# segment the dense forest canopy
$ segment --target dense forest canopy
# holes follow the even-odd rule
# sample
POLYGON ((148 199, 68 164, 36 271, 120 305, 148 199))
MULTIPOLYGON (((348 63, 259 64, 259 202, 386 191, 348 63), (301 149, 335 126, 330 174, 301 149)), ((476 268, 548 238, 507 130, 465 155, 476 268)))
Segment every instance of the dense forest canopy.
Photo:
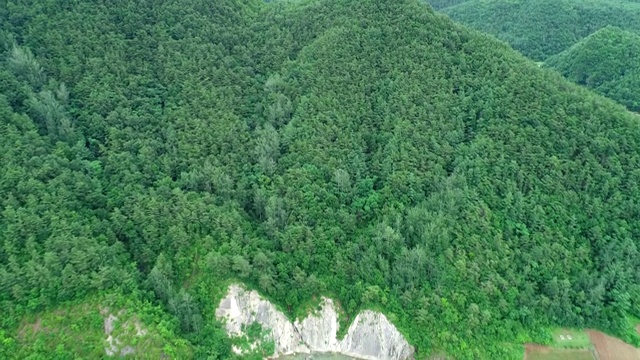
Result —
POLYGON ((502 43, 456 24, 416 0, 380 1, 317 0, 267 3, 260 0, 74 1, 1 1, 0 44, 4 53, 0 73, 0 297, 0 339, 21 349, 14 358, 44 349, 21 340, 18 329, 23 317, 108 292, 162 306, 170 320, 164 325, 193 349, 193 357, 229 358, 230 345, 212 314, 229 280, 240 280, 272 299, 293 317, 306 310, 315 295, 327 294, 338 299, 348 319, 365 307, 382 310, 416 348, 418 358, 441 352, 460 358, 517 358, 525 341, 545 341, 547 326, 597 327, 638 342, 627 326, 627 315, 640 315, 640 187, 640 117, 536 65, 502 43))
POLYGON ((640 35, 628 32, 615 27, 606 27, 591 35, 569 49, 557 55, 551 57, 544 63, 548 66, 557 70, 570 80, 590 88, 603 95, 620 102, 632 111, 640 112, 640 35))
POLYGON ((432 8, 436 10, 440 10, 444 8, 456 5, 470 0, 422 0, 428 3, 432 8))
POLYGON ((526 56, 538 61, 544 61, 547 57, 560 53, 592 33, 609 25, 636 32, 640 32, 640 2, 628 0, 470 0, 458 5, 445 8, 441 10, 455 20, 473 28, 493 35, 506 42, 526 56))

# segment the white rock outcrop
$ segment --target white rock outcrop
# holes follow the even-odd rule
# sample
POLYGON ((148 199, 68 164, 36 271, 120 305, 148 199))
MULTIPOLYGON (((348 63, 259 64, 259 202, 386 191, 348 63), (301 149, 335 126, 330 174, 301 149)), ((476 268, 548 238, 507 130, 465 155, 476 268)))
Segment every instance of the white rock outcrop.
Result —
POLYGON ((341 352, 342 347, 336 336, 337 334, 339 325, 338 320, 338 315, 335 309, 333 301, 323 297, 320 310, 309 315, 301 321, 296 320, 294 324, 306 346, 313 352, 341 352))
POLYGON ((261 324, 263 328, 272 330, 273 338, 275 345, 276 352, 282 354, 305 353, 310 353, 293 325, 282 312, 278 311, 270 302, 263 299, 254 291, 247 292, 237 285, 232 285, 229 289, 227 295, 221 302, 216 311, 217 318, 226 318, 226 327, 227 333, 231 336, 243 336, 243 326, 248 326, 255 322, 261 324))
POLYGON ((227 333, 231 336, 243 336, 243 327, 256 322, 270 331, 269 338, 275 343, 275 351, 272 357, 300 353, 336 353, 367 360, 401 360, 413 358, 413 349, 398 331, 383 314, 371 311, 364 311, 356 316, 343 340, 338 340, 337 335, 339 326, 338 315, 333 300, 326 298, 322 298, 320 309, 304 318, 291 323, 282 312, 278 311, 274 305, 260 297, 256 291, 247 291, 238 285, 231 285, 216 311, 216 317, 226 322, 227 333))
POLYGON ((412 357, 413 353, 413 349, 404 338, 383 314, 367 310, 357 315, 354 321, 349 328, 347 334, 341 343, 341 353, 347 355, 367 359, 407 359, 412 357))

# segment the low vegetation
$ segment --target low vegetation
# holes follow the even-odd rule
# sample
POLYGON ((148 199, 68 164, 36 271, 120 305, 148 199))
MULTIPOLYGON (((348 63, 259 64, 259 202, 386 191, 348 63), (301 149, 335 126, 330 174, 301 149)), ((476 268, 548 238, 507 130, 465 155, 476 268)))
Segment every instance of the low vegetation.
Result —
POLYGON ((591 345, 589 338, 586 332, 583 330, 561 328, 557 329, 553 332, 553 342, 551 346, 557 348, 561 348, 584 349, 589 348, 591 345))
POLYGON ((11 339, 6 339, 0 351, 4 358, 24 359, 29 358, 76 358, 80 354, 85 358, 104 358, 105 349, 112 349, 111 344, 115 345, 115 355, 119 354, 121 349, 129 347, 138 354, 143 354, 147 358, 160 358, 164 355, 174 358, 188 358, 192 355, 186 342, 178 340, 174 332, 175 328, 174 320, 167 316, 161 308, 153 307, 148 304, 134 303, 120 297, 108 297, 87 299, 79 303, 55 307, 47 311, 25 317, 17 329, 17 335, 11 339), (109 334, 114 339, 112 343, 106 341, 109 334), (107 326, 107 319, 111 316, 115 316, 110 319, 107 326), (128 309, 120 306, 128 306, 128 309))

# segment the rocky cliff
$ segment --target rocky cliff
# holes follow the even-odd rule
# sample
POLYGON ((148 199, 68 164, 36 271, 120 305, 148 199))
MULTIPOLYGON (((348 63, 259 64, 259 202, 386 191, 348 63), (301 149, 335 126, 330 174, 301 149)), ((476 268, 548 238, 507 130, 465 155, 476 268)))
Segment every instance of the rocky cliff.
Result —
MULTIPOLYGON (((413 349, 383 314, 367 311, 358 314, 349 328, 346 336, 341 341, 337 337, 339 325, 337 312, 331 299, 323 298, 319 310, 293 323, 288 320, 284 314, 276 309, 274 305, 263 299, 254 291, 247 291, 238 285, 231 285, 227 295, 222 299, 216 312, 217 317, 226 322, 227 333, 231 336, 244 336, 243 329, 255 322, 259 323, 263 329, 269 330, 268 338, 276 344, 273 357, 296 353, 329 352, 342 354, 362 359, 399 360, 412 358, 413 349)), ((242 350, 236 348, 237 353, 242 350)))

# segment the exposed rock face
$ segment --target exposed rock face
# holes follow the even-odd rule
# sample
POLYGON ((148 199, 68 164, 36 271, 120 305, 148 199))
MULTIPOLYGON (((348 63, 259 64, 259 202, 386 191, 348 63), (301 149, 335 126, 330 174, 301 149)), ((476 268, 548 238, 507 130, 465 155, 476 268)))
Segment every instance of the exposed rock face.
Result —
POLYGON ((226 318, 226 329, 228 334, 232 336, 243 336, 242 327, 257 322, 265 329, 273 329, 272 333, 275 344, 276 352, 281 354, 304 353, 308 353, 309 349, 305 345, 301 339, 300 335, 296 330, 293 325, 282 312, 278 311, 271 303, 261 298, 255 291, 249 292, 245 291, 237 285, 232 285, 229 289, 227 295, 221 302, 216 312, 216 316, 226 318))
POLYGON ((271 330, 270 338, 275 344, 274 357, 296 353, 327 352, 338 353, 362 359, 378 360, 399 360, 413 358, 413 349, 384 315, 371 311, 364 311, 357 316, 344 339, 338 341, 337 334, 339 326, 337 313, 332 299, 323 298, 320 309, 303 319, 292 324, 283 313, 277 310, 274 305, 263 299, 254 291, 246 291, 237 285, 232 285, 216 311, 216 316, 226 321, 226 331, 231 336, 243 336, 242 327, 257 322, 265 329, 271 330))
POLYGON ((367 310, 357 315, 354 321, 350 326, 347 334, 341 343, 341 353, 346 355, 368 359, 406 359, 412 357, 413 350, 403 337, 384 315, 371 311, 367 310))
POLYGON ((301 336, 305 344, 309 347, 311 351, 318 352, 341 352, 342 347, 336 336, 339 327, 338 316, 333 303, 332 299, 323 298, 320 310, 308 316, 301 321, 296 320, 294 324, 301 336))

